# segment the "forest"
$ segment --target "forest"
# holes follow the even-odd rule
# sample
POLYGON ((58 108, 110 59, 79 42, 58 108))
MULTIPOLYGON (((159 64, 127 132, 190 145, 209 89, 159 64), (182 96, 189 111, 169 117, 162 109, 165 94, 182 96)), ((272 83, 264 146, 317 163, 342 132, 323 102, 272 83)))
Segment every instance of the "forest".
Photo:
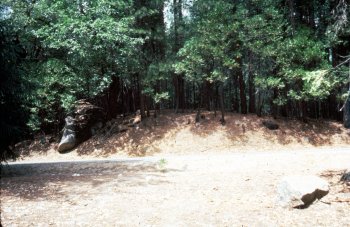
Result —
POLYGON ((177 113, 206 110, 220 113, 220 124, 225 124, 225 113, 229 112, 298 119, 305 122, 309 119, 329 119, 343 122, 345 127, 350 127, 350 4, 349 0, 184 0, 7 0, 0 2, 0 149, 2 158, 11 152, 14 144, 37 133, 60 134, 63 127, 65 117, 69 114, 77 100, 85 99, 104 109, 108 119, 140 111, 141 119, 149 117, 151 109, 158 112, 164 109, 171 109, 177 113))

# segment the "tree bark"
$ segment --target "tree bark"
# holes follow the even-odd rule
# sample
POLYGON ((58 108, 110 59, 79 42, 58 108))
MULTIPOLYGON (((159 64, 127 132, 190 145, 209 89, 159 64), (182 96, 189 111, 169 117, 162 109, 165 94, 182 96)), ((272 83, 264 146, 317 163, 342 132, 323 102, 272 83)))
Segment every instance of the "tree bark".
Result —
POLYGON ((137 76, 138 82, 138 87, 139 101, 141 120, 145 119, 146 118, 145 109, 145 98, 143 93, 142 92, 143 88, 142 87, 142 83, 140 81, 139 75, 137 76))
POLYGON ((238 80, 237 76, 233 76, 234 93, 233 96, 232 101, 232 105, 233 113, 235 110, 238 114, 239 110, 238 98, 239 94, 238 96, 239 91, 238 86, 238 80))
POLYGON ((249 82, 249 113, 255 113, 255 91, 254 80, 251 68, 251 52, 249 55, 249 67, 248 65, 249 82))
POLYGON ((276 100, 278 96, 278 93, 276 88, 274 88, 273 91, 273 97, 271 101, 272 114, 274 119, 276 119, 278 114, 278 108, 277 104, 274 103, 274 100, 276 100))
POLYGON ((348 97, 345 104, 344 108, 343 112, 344 111, 343 115, 344 121, 344 127, 346 128, 350 128, 350 98, 348 97))
POLYGON ((262 117, 263 100, 263 98, 261 92, 262 91, 258 91, 257 98, 257 108, 256 113, 258 117, 262 117))
POLYGON ((241 58, 238 58, 238 60, 240 67, 238 71, 238 76, 240 92, 240 105, 241 113, 243 114, 247 114, 247 103, 245 91, 245 85, 243 73, 242 68, 242 62, 241 58))
POLYGON ((225 118, 224 114, 225 116, 224 105, 224 98, 223 83, 220 83, 219 88, 219 97, 220 101, 219 101, 220 103, 221 117, 220 121, 223 126, 226 122, 225 123, 225 118))
MULTIPOLYGON (((173 5, 174 11, 173 9, 174 27, 174 40, 173 51, 176 55, 180 49, 182 45, 182 37, 180 33, 179 34, 179 29, 182 25, 183 16, 182 13, 182 0, 173 0, 173 5)), ((174 80, 173 78, 175 93, 175 98, 176 102, 175 107, 175 112, 177 113, 179 109, 182 109, 182 112, 184 112, 185 104, 185 82, 182 74, 178 75, 174 74, 174 80)))
POLYGON ((116 117, 116 116, 118 112, 118 97, 120 84, 119 83, 119 78, 115 76, 113 76, 111 77, 112 81, 109 87, 108 92, 108 109, 107 118, 110 119, 116 117))

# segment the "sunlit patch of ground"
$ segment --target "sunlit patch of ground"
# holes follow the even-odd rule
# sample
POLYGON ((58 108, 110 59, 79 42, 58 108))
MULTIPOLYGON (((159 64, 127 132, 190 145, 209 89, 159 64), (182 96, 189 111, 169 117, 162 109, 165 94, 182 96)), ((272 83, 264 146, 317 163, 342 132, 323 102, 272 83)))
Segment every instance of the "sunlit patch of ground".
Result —
POLYGON ((175 226, 322 226, 342 227, 350 224, 350 208, 348 188, 344 183, 339 182, 341 174, 350 165, 350 154, 347 149, 334 148, 324 149, 316 148, 305 150, 246 152, 222 152, 179 155, 175 154, 161 157, 148 157, 98 161, 94 160, 82 162, 78 161, 72 162, 12 164, 6 168, 12 172, 0 178, 1 188, 1 223, 5 226, 175 226), (318 175, 330 182, 330 193, 306 209, 292 209, 281 207, 278 203, 277 185, 285 175, 318 175))

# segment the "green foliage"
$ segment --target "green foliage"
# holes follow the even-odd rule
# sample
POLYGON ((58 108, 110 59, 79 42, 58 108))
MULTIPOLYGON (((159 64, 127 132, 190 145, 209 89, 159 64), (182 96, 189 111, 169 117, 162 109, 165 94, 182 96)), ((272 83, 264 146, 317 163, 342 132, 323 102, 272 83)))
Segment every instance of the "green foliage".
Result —
POLYGON ((255 102, 268 109, 276 105, 296 104, 312 101, 322 102, 332 96, 344 101, 348 94, 349 68, 344 63, 349 57, 350 44, 349 7, 346 1, 325 0, 322 5, 315 1, 239 0, 235 1, 223 0, 180 1, 102 0, 75 1, 69 0, 50 1, 46 0, 28 1, 3 0, 0 4, 1 73, 0 84, 0 108, 1 150, 8 149, 9 144, 17 141, 29 128, 32 133, 39 130, 58 132, 65 115, 71 111, 73 105, 78 99, 108 96, 108 105, 114 105, 113 110, 122 107, 128 111, 147 105, 149 109, 156 104, 160 107, 165 103, 186 107, 202 102, 203 94, 195 94, 202 89, 207 89, 205 95, 210 97, 211 105, 219 102, 218 97, 225 99, 220 101, 228 106, 249 96, 249 106, 254 105, 255 94, 266 96, 255 102), (176 7, 172 6, 173 16, 167 31, 164 24, 164 5, 176 3, 176 7), (189 11, 175 12, 186 6, 189 11), (141 105, 141 99, 148 103, 141 105), (110 96, 117 100, 109 100, 110 96))
POLYGON ((219 82, 225 82, 227 79, 227 72, 238 66, 234 59, 237 57, 237 53, 232 48, 232 44, 229 38, 231 34, 234 23, 233 19, 230 15, 233 6, 225 1, 207 1, 202 4, 195 5, 194 12, 193 26, 195 27, 195 32, 192 38, 186 42, 183 48, 179 51, 178 55, 181 60, 174 64, 175 72, 178 73, 184 73, 187 80, 192 82, 201 83, 204 81, 209 81, 210 83, 219 82))
POLYGON ((154 100, 156 104, 157 102, 157 104, 163 101, 166 101, 170 99, 170 97, 169 92, 164 92, 160 93, 156 93, 154 96, 154 100))
POLYGON ((117 75, 126 76, 129 70, 138 64, 134 60, 137 55, 137 48, 143 43, 143 39, 138 37, 138 31, 132 28, 135 22, 132 1, 109 1, 111 0, 82 2, 76 1, 46 1, 29 2, 11 1, 7 3, 12 8, 11 20, 24 44, 29 55, 27 60, 20 67, 26 72, 25 77, 27 81, 36 87, 27 95, 30 102, 29 110, 32 115, 28 124, 32 130, 59 124, 62 119, 62 115, 70 110, 74 102, 79 98, 86 98, 93 97, 105 90, 111 82, 111 77, 117 75))
POLYGON ((57 59, 49 59, 49 60, 35 64, 31 63, 27 68, 29 72, 25 78, 30 83, 36 87, 33 91, 27 95, 31 103, 29 107, 31 115, 30 121, 28 122, 28 126, 34 131, 39 129, 44 126, 48 126, 54 124, 59 124, 61 112, 69 112, 73 106, 74 103, 80 95, 84 93, 84 87, 81 85, 85 83, 84 78, 77 76, 72 69, 67 66, 61 61, 57 59))
POLYGON ((326 60, 326 56, 324 51, 325 47, 324 44, 313 39, 311 31, 305 28, 300 28, 295 35, 282 41, 276 56, 276 63, 279 70, 278 75, 282 80, 285 86, 289 88, 289 98, 298 100, 322 99, 327 97, 337 84, 336 78, 333 77, 327 73, 330 67, 326 60))

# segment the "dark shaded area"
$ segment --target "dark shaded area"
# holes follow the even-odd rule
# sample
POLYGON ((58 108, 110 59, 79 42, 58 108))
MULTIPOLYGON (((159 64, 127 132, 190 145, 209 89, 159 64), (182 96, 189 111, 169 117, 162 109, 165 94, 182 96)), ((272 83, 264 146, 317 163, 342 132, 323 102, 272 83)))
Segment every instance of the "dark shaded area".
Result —
MULTIPOLYGON (((0 152, 0 162, 4 161, 8 158, 15 158, 16 156, 12 151, 15 143, 26 137, 28 132, 26 124, 29 117, 29 114, 24 107, 25 101, 25 93, 30 85, 31 84, 24 84, 23 73, 18 67, 22 62, 23 58, 26 55, 23 46, 20 44, 18 36, 14 36, 14 29, 12 26, 8 26, 4 20, 0 19, 0 76, 0 152)), ((3 9, 0 3, 0 16, 3 9)))
POLYGON ((76 102, 72 116, 68 116, 65 120, 66 122, 60 144, 59 143, 58 150, 60 152, 66 152, 74 148, 78 144, 87 140, 93 135, 96 134, 97 130, 101 129, 106 121, 106 116, 103 109, 97 106, 96 106, 85 100, 80 100, 76 102))
MULTIPOLYGON (((344 127, 346 128, 350 128, 350 98, 348 97, 345 104, 344 108, 343 112, 344 110, 344 127)), ((349 91, 349 95, 350 97, 350 90, 349 91)))
POLYGON ((267 128, 271 130, 275 130, 279 129, 279 125, 277 123, 270 120, 266 120, 262 121, 262 124, 267 128))
POLYGON ((330 191, 326 191, 318 190, 318 189, 313 193, 304 195, 301 199, 302 200, 304 204, 293 208, 301 209, 305 209, 308 208, 311 204, 317 200, 319 200, 323 197, 327 195, 329 192, 330 191))

